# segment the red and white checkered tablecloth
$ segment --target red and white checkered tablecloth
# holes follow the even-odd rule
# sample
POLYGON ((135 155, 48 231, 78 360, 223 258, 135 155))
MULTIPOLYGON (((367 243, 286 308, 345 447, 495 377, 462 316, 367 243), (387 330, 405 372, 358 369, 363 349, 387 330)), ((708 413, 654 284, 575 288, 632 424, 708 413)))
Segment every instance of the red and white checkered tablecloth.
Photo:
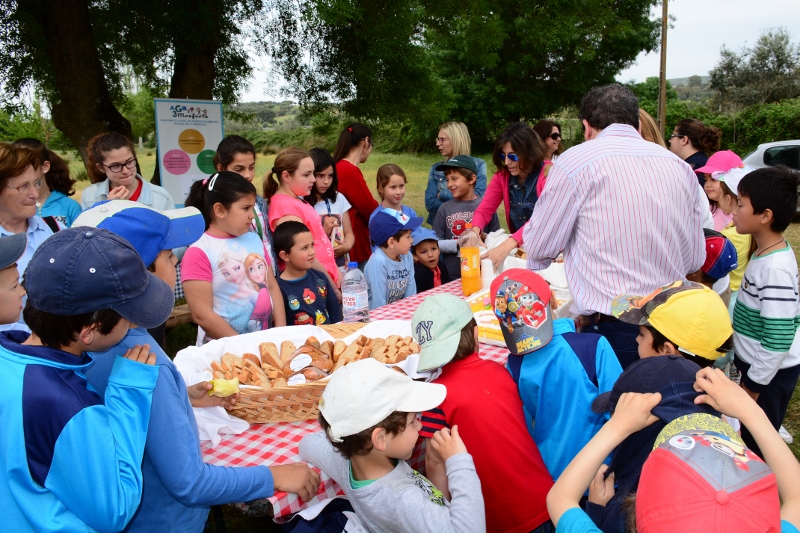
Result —
MULTIPOLYGON (((296 422, 253 425, 246 431, 238 435, 230 435, 224 438, 216 448, 212 448, 209 441, 200 442, 204 459, 207 463, 222 466, 253 466, 257 465, 272 466, 291 463, 300 461, 298 447, 300 440, 307 434, 321 430, 316 420, 296 422)), ((307 506, 343 493, 337 484, 327 476, 321 473, 321 481, 318 494, 305 505, 296 495, 278 491, 271 497, 267 499, 276 519, 286 518, 307 506)), ((370 320, 398 319, 410 320, 418 305, 427 297, 440 293, 449 293, 463 298, 460 279, 415 296, 407 298, 371 311, 370 320)), ((504 364, 508 354, 507 349, 481 343, 480 348, 480 357, 504 364)), ((236 504, 242 511, 249 514, 266 514, 265 500, 236 504)), ((419 468, 421 464, 411 464, 415 468, 419 468)))

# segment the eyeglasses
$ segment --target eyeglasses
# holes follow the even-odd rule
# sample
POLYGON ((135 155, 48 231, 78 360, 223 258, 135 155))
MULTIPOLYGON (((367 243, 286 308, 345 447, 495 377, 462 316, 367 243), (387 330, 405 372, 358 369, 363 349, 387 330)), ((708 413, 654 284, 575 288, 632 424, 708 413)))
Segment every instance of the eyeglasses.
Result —
POLYGON ((675 134, 671 134, 669 138, 671 139, 674 138, 682 138, 687 136, 685 135, 675 134))
POLYGON ((552 132, 548 137, 553 140, 556 141, 560 140, 562 138, 561 134, 557 132, 552 132))
POLYGON ((518 162, 520 157, 516 154, 512 153, 507 154, 503 153, 498 154, 500 155, 501 160, 505 161, 507 157, 510 161, 514 162, 518 162))
POLYGON ((446 137, 437 137, 436 143, 438 144, 442 144, 448 140, 450 140, 446 137))
POLYGON ((121 172, 123 167, 133 170, 137 164, 137 158, 132 158, 122 163, 112 163, 111 165, 107 165, 103 164, 104 167, 108 168, 111 172, 116 173, 121 172))
POLYGON ((42 179, 37 179, 37 180, 19 185, 6 184, 6 187, 14 189, 18 191, 19 193, 24 195, 30 192, 32 186, 37 192, 42 187, 43 181, 42 179))

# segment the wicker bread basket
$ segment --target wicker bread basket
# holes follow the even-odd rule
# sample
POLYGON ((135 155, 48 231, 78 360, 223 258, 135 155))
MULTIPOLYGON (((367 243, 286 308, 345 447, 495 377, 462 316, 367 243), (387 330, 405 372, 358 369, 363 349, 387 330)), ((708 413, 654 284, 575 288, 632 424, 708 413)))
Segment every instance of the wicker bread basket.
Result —
MULTIPOLYGON (((235 407, 230 410, 230 414, 243 419, 252 424, 282 422, 290 422, 316 419, 318 415, 318 404, 327 382, 313 382, 307 384, 275 388, 268 391, 249 389, 241 389, 240 398, 235 407)), ((319 326, 336 339, 343 338, 354 333, 367 324, 361 323, 342 323, 330 325, 319 326)))

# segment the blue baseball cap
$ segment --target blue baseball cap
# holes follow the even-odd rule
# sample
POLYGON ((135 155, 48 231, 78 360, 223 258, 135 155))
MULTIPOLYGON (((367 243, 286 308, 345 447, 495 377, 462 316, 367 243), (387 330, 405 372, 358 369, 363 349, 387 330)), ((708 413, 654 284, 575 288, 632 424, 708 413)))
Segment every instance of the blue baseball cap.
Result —
POLYGON ((127 240, 107 230, 87 227, 73 227, 55 233, 41 244, 34 253, 25 272, 25 285, 29 304, 43 312, 64 316, 72 316, 109 309, 116 311, 124 318, 141 327, 152 328, 164 323, 172 311, 174 303, 174 292, 170 286, 148 271, 139 254, 127 240))
POLYGON ((193 207, 178 209, 158 211, 138 202, 127 200, 106 200, 95 204, 89 209, 80 214, 73 223, 74 227, 86 226, 105 229, 126 239, 139 254, 146 265, 152 264, 161 251, 188 246, 199 240, 205 229, 205 222, 199 210, 193 207))
POLYGON ((411 217, 399 211, 389 208, 384 208, 377 212, 368 225, 371 239, 376 245, 380 245, 384 243, 390 238, 402 230, 413 230, 420 227, 424 220, 420 217, 411 217))
POLYGON ((413 238, 412 246, 416 246, 422 242, 427 240, 431 240, 438 241, 438 237, 433 230, 420 226, 412 231, 412 240, 413 238))
POLYGON ((27 237, 26 233, 17 233, 0 238, 0 271, 15 264, 24 253, 27 246, 27 237))

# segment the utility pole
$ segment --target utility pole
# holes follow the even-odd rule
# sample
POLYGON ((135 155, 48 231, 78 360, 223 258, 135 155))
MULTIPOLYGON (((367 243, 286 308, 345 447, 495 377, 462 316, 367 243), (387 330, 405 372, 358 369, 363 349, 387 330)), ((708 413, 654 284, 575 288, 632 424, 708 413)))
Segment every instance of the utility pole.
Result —
POLYGON ((668 0, 662 0, 663 4, 662 19, 661 53, 660 58, 660 79, 658 109, 658 123, 662 134, 665 134, 666 119, 666 62, 667 40, 668 18, 668 0))

